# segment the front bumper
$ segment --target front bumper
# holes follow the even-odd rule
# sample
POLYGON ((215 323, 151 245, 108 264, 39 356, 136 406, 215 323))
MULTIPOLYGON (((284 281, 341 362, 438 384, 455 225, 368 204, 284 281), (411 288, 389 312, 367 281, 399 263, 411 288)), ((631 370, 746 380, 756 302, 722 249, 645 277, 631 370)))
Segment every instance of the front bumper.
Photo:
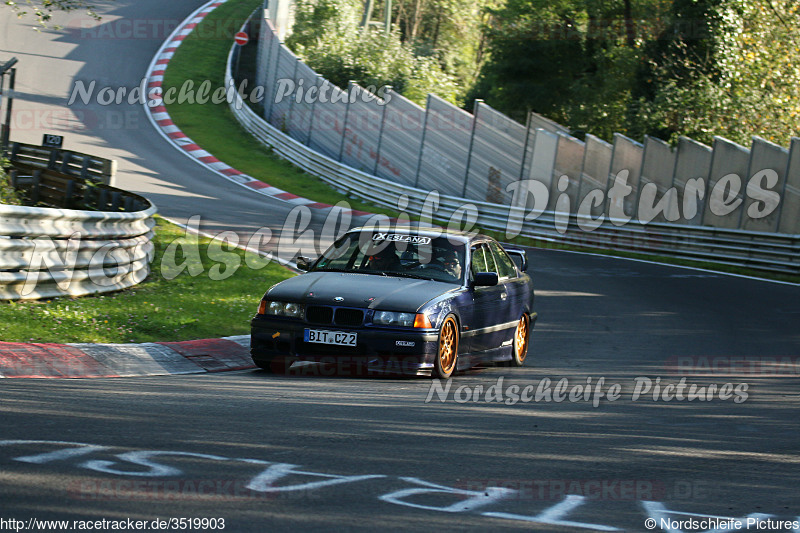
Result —
POLYGON ((283 359, 286 366, 296 361, 306 361, 333 364, 351 374, 385 373, 415 375, 431 375, 438 349, 438 331, 434 329, 397 328, 370 326, 351 327, 321 326, 294 320, 284 319, 263 315, 256 315, 251 322, 251 357, 258 366, 270 365, 274 360, 283 359), (306 342, 305 329, 357 333, 356 346, 344 346, 306 342))

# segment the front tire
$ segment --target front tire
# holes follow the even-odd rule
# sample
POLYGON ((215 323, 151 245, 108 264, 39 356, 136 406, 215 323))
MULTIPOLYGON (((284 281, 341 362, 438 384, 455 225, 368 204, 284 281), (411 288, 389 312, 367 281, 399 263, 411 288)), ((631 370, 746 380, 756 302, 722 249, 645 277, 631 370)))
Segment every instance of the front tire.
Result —
POLYGON ((457 367, 458 351, 460 334, 457 321, 454 315, 450 314, 445 318, 440 329, 438 347, 434 370, 434 377, 445 379, 449 379, 457 367))

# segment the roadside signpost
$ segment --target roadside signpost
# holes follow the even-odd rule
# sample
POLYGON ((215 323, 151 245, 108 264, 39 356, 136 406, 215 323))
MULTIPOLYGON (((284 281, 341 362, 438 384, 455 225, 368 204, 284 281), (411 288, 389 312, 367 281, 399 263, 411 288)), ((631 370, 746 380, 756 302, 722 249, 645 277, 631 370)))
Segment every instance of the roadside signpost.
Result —
POLYGON ((63 148, 63 143, 64 137, 60 135, 48 134, 43 134, 42 146, 46 147, 57 148, 63 148))
POLYGON ((238 77, 239 65, 242 47, 249 42, 249 34, 243 31, 241 31, 235 34, 234 39, 237 46, 236 55, 235 76, 238 77))

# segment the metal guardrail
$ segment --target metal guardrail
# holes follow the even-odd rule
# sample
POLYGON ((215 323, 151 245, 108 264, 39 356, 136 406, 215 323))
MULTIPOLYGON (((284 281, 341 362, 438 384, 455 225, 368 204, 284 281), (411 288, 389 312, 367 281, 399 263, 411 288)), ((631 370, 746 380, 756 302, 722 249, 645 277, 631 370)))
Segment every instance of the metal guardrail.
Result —
POLYGON ((116 161, 105 159, 70 151, 15 142, 11 144, 8 156, 10 162, 14 165, 25 165, 58 172, 71 176, 90 180, 94 182, 110 185, 116 172, 116 161))
MULTIPOLYGON (((512 227, 512 233, 525 237, 573 245, 723 264, 777 273, 800 275, 800 235, 792 235, 662 223, 641 224, 633 220, 621 226, 607 219, 596 229, 587 232, 582 229, 590 220, 571 213, 563 233, 557 229, 556 218, 563 218, 554 211, 546 211, 531 221, 524 221, 526 211, 518 207, 476 201, 442 194, 434 217, 444 221, 467 206, 473 206, 477 214, 476 224, 485 230, 507 232, 512 227)), ((396 208, 396 199, 403 194, 409 197, 408 213, 421 216, 425 199, 430 191, 399 184, 352 168, 314 151, 279 130, 260 117, 237 94, 229 107, 239 123, 260 142, 270 147, 278 154, 304 170, 319 177, 339 191, 385 207, 396 208)), ((226 86, 233 82, 231 71, 233 48, 229 56, 225 76, 226 86)))
POLYGON ((115 291, 136 285, 147 277, 154 250, 152 243, 155 207, 151 206, 143 211, 128 213, 116 213, 13 206, 0 204, 0 299, 14 300, 46 298, 62 296, 78 296, 115 291))
MULTIPOLYGON (((152 240, 156 208, 146 198, 102 184, 38 166, 20 163, 18 158, 11 172, 12 184, 32 201, 58 207, 29 207, 0 204, 0 299, 11 300, 48 298, 63 296, 81 296, 125 289, 140 283, 147 277, 154 250, 152 240)), ((85 162, 90 156, 83 156, 85 162)))

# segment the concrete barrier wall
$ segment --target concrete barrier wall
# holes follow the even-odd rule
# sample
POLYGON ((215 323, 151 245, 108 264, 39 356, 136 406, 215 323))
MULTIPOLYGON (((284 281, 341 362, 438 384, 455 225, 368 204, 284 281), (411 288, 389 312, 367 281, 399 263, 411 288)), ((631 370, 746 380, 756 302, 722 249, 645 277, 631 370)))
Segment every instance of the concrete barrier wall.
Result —
POLYGON ((417 175, 414 186, 430 190, 438 190, 443 194, 461 196, 464 191, 470 143, 473 126, 472 115, 433 95, 428 95, 427 110, 422 136, 422 149, 420 154, 417 175))
POLYGON ((380 128, 384 110, 370 101, 364 101, 362 97, 368 91, 356 84, 351 84, 348 92, 352 97, 345 106, 346 111, 340 160, 347 165, 365 172, 373 172, 375 160, 379 147, 380 128))
POLYGON ((704 209, 705 199, 703 191, 708 180, 712 158, 712 149, 707 146, 686 137, 680 137, 678 144, 676 156, 675 173, 673 177, 673 184, 680 199, 680 218, 675 222, 693 225, 700 225, 704 209))
POLYGON ((744 189, 740 185, 742 178, 747 175, 749 164, 749 150, 737 144, 720 137, 716 137, 713 146, 713 153, 704 212, 703 223, 710 226, 733 229, 738 228, 741 216, 739 208, 733 209, 725 206, 743 202, 744 189))
POLYGON ((642 168, 638 193, 637 212, 637 217, 641 222, 648 223, 652 221, 659 222, 676 221, 680 215, 678 204, 677 191, 671 186, 675 169, 676 155, 674 150, 666 143, 658 139, 647 136, 644 142, 642 168))
POLYGON ((608 186, 612 187, 616 180, 623 177, 627 179, 627 186, 631 192, 622 198, 608 198, 608 214, 613 217, 612 206, 619 213, 631 217, 636 216, 636 203, 643 157, 643 146, 639 143, 620 134, 615 134, 613 148, 610 173, 608 186))
POLYGON ((524 127, 479 101, 472 114, 431 95, 424 109, 389 90, 381 98, 362 99, 365 89, 352 85, 349 91, 330 88, 327 101, 297 102, 295 93, 283 94, 288 82, 306 89, 328 83, 303 64, 281 42, 289 19, 281 7, 287 2, 271 2, 261 30, 258 46, 257 78, 265 88, 263 119, 296 140, 330 158, 385 179, 474 201, 488 201, 511 206, 515 180, 537 179, 550 193, 547 206, 552 210, 561 192, 567 193, 574 214, 582 204, 593 217, 608 216, 612 206, 607 193, 624 170, 631 190, 615 207, 618 213, 647 222, 670 221, 678 224, 773 232, 797 231, 796 215, 800 210, 797 174, 800 170, 800 143, 792 142, 791 151, 756 138, 751 149, 740 147, 723 139, 716 139, 712 148, 688 138, 680 138, 674 151, 656 139, 645 139, 646 146, 617 133, 613 146, 587 134, 584 142, 571 136, 567 128, 532 112, 524 127), (756 219, 748 215, 748 210, 757 213, 778 195, 778 206, 756 219), (739 175, 742 187, 731 189, 729 174, 739 175), (653 202, 663 207, 651 219, 653 202), (748 191, 747 184, 755 175, 758 180, 748 191), (642 196, 648 205, 639 213, 642 196), (592 206, 583 203, 591 194, 592 206), (275 23, 269 16, 283 17, 275 23), (732 211, 726 202, 737 204, 732 211))
POLYGON ((467 183, 461 195, 476 198, 483 196, 485 200, 500 203, 509 203, 510 195, 506 190, 510 184, 520 179, 522 170, 519 154, 523 153, 525 147, 526 133, 525 127, 500 113, 479 100, 476 105, 474 113, 474 127, 470 145, 467 183))
POLYGON ((780 210, 780 219, 778 232, 788 234, 800 234, 800 138, 794 138, 792 142, 787 172, 786 183, 780 210))
POLYGON ((773 208, 769 214, 761 217, 759 211, 769 211, 772 204, 779 206, 781 195, 785 195, 786 177, 789 161, 789 150, 760 138, 754 138, 750 153, 749 170, 746 176, 748 180, 745 191, 747 197, 742 207, 740 225, 741 229, 763 232, 774 232, 778 231, 780 210, 773 208))
POLYGON ((550 131, 542 129, 537 129, 535 133, 533 148, 533 156, 531 160, 530 173, 526 179, 534 180, 542 183, 548 191, 553 191, 553 177, 555 169, 558 147, 559 135, 550 131))
MULTIPOLYGON (((713 261, 775 272, 800 274, 800 236, 717 229, 697 226, 655 223, 646 226, 635 222, 620 226, 602 225, 602 218, 589 221, 584 217, 564 213, 559 207, 554 211, 538 209, 532 214, 533 195, 512 195, 512 204, 502 204, 439 194, 435 199, 435 218, 445 220, 454 215, 463 216, 466 208, 473 212, 475 225, 486 230, 502 232, 509 238, 517 235, 549 241, 585 246, 704 261, 713 261)), ((404 184, 399 179, 386 179, 353 168, 308 147, 264 121, 236 95, 230 106, 231 111, 243 127, 276 153, 335 187, 382 206, 396 207, 397 197, 404 196, 409 200, 406 212, 415 217, 427 213, 425 206, 429 191, 404 184)), ((552 181, 564 136, 539 129, 535 140, 525 139, 528 146, 537 145, 539 158, 525 164, 532 176, 544 176, 549 170, 551 182, 564 181, 560 178, 552 181)), ((607 179, 611 160, 611 145, 589 137, 584 152, 584 162, 588 154, 597 153, 607 163, 599 165, 607 179)), ((226 74, 226 85, 231 79, 231 53, 226 74)), ((583 171, 592 167, 583 164, 583 171)), ((582 170, 582 182, 586 175, 582 170)), ((372 220, 383 217, 375 215, 372 220)))
POLYGON ((425 122, 425 111, 400 95, 389 91, 385 98, 386 102, 382 111, 382 119, 380 131, 380 148, 377 157, 374 174, 385 179, 395 180, 406 185, 413 185, 416 180, 416 175, 423 138, 422 133, 425 122))
POLYGON ((548 209, 555 210, 561 193, 565 193, 569 199, 570 213, 577 209, 585 149, 585 143, 568 135, 559 134, 556 158, 553 179, 554 179, 548 209), (560 188, 560 181, 564 175, 567 179, 565 190, 560 188))
POLYGON ((612 145, 592 135, 586 135, 585 152, 583 162, 579 192, 579 206, 587 206, 586 213, 590 213, 594 218, 604 213, 605 199, 613 152, 612 145), (587 198, 591 193, 601 198, 599 203, 587 198), (601 191, 602 195, 593 192, 601 191))

